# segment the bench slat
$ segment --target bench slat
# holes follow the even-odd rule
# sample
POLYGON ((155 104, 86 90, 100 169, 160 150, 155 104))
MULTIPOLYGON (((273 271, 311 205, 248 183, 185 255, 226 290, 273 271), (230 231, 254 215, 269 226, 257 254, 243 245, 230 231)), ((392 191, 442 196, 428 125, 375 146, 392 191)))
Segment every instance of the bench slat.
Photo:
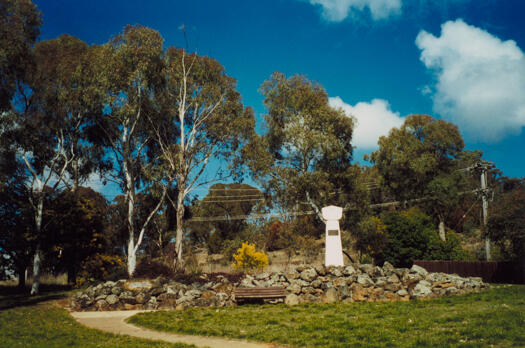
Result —
POLYGON ((258 299, 271 298, 279 298, 286 297, 286 289, 279 287, 272 287, 268 288, 238 288, 234 289, 234 294, 236 298, 241 299, 247 299, 251 298, 253 299, 260 298, 258 299))

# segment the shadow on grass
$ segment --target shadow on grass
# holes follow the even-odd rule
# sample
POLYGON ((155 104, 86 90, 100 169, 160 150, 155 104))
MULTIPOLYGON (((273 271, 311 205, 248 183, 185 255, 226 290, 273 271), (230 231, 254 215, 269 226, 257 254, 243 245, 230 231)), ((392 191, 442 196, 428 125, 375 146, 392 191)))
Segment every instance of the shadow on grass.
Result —
POLYGON ((67 298, 67 293, 71 290, 71 286, 67 285, 54 285, 42 284, 40 287, 40 294, 32 296, 30 294, 30 287, 26 287, 22 289, 15 285, 0 285, 0 310, 10 309, 12 308, 35 305, 39 303, 54 300, 58 300, 67 298))

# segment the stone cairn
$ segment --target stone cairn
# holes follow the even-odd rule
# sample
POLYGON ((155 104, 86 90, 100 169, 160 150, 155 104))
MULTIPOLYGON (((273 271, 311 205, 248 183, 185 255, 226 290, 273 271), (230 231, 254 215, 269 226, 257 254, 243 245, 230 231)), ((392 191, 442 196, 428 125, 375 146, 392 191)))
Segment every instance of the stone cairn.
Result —
MULTIPOLYGON (((131 280, 108 281, 79 292, 72 297, 70 305, 73 310, 180 309, 190 306, 231 306, 236 304, 233 292, 234 287, 284 287, 288 294, 284 302, 289 305, 295 305, 301 303, 319 303, 381 301, 407 301, 411 299, 423 299, 476 292, 489 286, 477 277, 461 277, 457 275, 441 273, 430 273, 420 266, 415 265, 410 268, 395 268, 386 261, 382 268, 371 264, 349 265, 344 267, 300 266, 293 270, 285 272, 265 273, 254 275, 246 275, 237 283, 230 282, 226 277, 218 276, 215 281, 206 281, 206 274, 202 283, 183 284, 163 278, 152 280, 135 281, 131 280)), ((283 302, 282 299, 272 302, 283 302)))

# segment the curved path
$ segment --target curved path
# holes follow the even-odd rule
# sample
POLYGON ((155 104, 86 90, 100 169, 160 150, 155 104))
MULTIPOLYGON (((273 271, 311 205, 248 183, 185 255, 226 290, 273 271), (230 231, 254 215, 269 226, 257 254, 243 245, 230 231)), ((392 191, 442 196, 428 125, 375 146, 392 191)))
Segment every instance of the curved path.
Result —
POLYGON ((80 323, 89 327, 116 334, 121 334, 136 337, 155 340, 160 340, 172 343, 178 343, 193 344, 199 347, 222 348, 274 348, 279 347, 274 344, 250 342, 246 341, 223 338, 174 334, 141 328, 125 322, 127 318, 144 311, 134 310, 128 311, 87 312, 71 312, 70 314, 80 323))

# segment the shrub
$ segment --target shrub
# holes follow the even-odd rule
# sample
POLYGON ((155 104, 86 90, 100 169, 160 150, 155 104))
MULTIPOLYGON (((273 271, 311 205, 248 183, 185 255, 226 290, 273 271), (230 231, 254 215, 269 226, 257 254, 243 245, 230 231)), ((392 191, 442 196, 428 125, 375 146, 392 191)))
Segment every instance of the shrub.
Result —
POLYGON ((169 278, 173 277, 174 273, 172 268, 162 262, 150 260, 144 260, 139 262, 132 277, 139 278, 153 278, 162 277, 169 278))
POLYGON ((236 262, 232 265, 235 269, 250 270, 261 270, 268 266, 268 256, 263 252, 259 252, 255 250, 255 244, 249 244, 248 242, 244 242, 242 245, 233 256, 236 262))
POLYGON ((406 211, 400 212, 389 212, 383 215, 381 220, 385 224, 388 239, 383 252, 374 255, 374 259, 377 264, 388 261, 397 267, 410 267, 414 260, 464 260, 469 256, 461 247, 457 238, 453 232, 449 231, 447 237, 447 241, 443 242, 439 237, 438 232, 432 221, 432 219, 417 208, 413 208, 406 211))
POLYGON ((85 260, 81 265, 81 269, 78 275, 77 282, 77 286, 81 286, 88 282, 107 280, 118 280, 127 277, 126 265, 122 257, 113 255, 95 254, 85 260))
POLYGON ((388 240, 388 237, 386 231, 386 226, 379 217, 370 216, 361 220, 358 224, 356 234, 356 242, 355 247, 362 257, 367 255, 375 259, 379 259, 383 258, 383 252, 388 240))

